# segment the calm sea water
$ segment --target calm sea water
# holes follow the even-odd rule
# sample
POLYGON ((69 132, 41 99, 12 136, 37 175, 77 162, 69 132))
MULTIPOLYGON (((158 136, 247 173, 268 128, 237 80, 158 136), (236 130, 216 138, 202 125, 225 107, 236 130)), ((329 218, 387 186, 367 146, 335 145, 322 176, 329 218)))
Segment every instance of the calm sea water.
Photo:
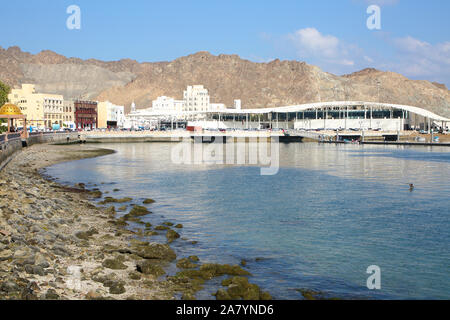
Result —
MULTIPOLYGON (((333 297, 355 298, 434 299, 450 299, 450 150, 446 148, 303 144, 281 144, 280 149, 280 170, 276 176, 261 176, 259 168, 254 166, 206 165, 178 165, 171 162, 173 144, 157 143, 105 144, 100 146, 116 150, 112 155, 55 165, 47 169, 46 173, 67 184, 82 182, 91 187, 95 186, 115 197, 131 196, 137 204, 146 197, 155 199, 156 203, 148 207, 155 213, 148 218, 153 224, 167 220, 185 225, 181 232, 182 238, 199 241, 195 246, 184 240, 176 240, 173 245, 179 257, 195 254, 204 262, 239 263, 243 259, 248 261, 248 269, 253 275, 250 279, 279 299, 301 299, 301 294, 295 289, 304 288, 319 290, 333 297), (367 269, 371 264, 381 267, 381 290, 367 290, 367 269), (410 193, 408 183, 414 183, 415 189, 410 193)), ((219 279, 210 282, 197 298, 208 299, 219 283, 219 279)), ((172 265, 168 272, 177 272, 172 265)))

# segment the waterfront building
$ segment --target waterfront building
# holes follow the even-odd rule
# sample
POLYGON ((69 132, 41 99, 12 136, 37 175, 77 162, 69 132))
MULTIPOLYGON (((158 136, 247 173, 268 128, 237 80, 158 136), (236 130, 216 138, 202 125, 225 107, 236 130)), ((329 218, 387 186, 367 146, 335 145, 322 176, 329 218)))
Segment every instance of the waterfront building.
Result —
POLYGON ((75 129, 75 125, 74 106, 74 101, 70 100, 64 100, 63 115, 63 127, 66 127, 71 129, 75 129))
POLYGON ((182 112, 185 106, 185 101, 183 100, 175 100, 174 98, 163 96, 161 96, 152 102, 152 110, 157 111, 167 111, 182 112))
POLYGON ((75 124, 77 129, 94 129, 98 127, 98 118, 97 109, 98 103, 94 101, 87 101, 75 100, 74 103, 74 110, 75 124))
POLYGON ((207 110, 212 111, 216 111, 225 110, 226 108, 225 104, 221 103, 210 103, 209 109, 207 110))
POLYGON ((184 111, 208 111, 210 107, 210 97, 206 88, 202 85, 196 85, 192 86, 188 86, 186 91, 185 89, 183 94, 183 98, 185 102, 185 107, 184 111))
POLYGON ((111 103, 110 101, 98 102, 98 128, 122 128, 125 123, 124 106, 119 106, 111 103))
POLYGON ((8 96, 9 101, 14 104, 18 105, 22 112, 27 117, 29 125, 39 127, 44 126, 48 128, 55 124, 62 126, 63 122, 63 115, 64 99, 62 95, 43 93, 36 93, 35 86, 34 84, 22 84, 21 89, 12 89, 11 92, 8 96))

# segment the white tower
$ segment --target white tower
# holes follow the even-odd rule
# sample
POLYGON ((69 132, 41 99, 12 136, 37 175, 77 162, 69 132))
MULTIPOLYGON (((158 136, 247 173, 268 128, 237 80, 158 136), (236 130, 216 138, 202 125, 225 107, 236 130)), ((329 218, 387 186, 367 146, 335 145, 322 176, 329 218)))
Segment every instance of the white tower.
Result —
POLYGON ((136 106, 134 100, 131 105, 131 111, 133 114, 136 110, 136 106))
POLYGON ((241 100, 239 99, 235 100, 234 101, 234 108, 237 110, 241 110, 241 100))

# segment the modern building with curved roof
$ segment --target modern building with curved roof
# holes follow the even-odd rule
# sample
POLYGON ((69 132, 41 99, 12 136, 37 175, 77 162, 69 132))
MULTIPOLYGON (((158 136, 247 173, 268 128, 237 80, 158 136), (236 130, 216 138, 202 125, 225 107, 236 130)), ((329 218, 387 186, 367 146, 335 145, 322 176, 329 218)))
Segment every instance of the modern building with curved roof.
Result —
POLYGON ((242 128, 269 128, 327 130, 344 129, 399 131, 415 129, 428 130, 435 128, 447 130, 450 123, 449 119, 422 108, 412 106, 384 103, 357 101, 333 101, 329 102, 310 103, 272 108, 250 109, 225 109, 213 111, 191 111, 181 112, 144 110, 140 110, 129 115, 132 120, 139 122, 146 119, 171 120, 183 119, 190 120, 192 125, 196 124, 205 128, 242 128))

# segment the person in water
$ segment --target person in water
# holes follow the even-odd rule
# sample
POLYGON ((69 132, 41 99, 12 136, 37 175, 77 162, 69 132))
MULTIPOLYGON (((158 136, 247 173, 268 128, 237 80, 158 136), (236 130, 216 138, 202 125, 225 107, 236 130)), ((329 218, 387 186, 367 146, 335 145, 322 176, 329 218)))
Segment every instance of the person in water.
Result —
POLYGON ((413 184, 409 184, 409 190, 412 191, 414 190, 414 185, 413 184))

